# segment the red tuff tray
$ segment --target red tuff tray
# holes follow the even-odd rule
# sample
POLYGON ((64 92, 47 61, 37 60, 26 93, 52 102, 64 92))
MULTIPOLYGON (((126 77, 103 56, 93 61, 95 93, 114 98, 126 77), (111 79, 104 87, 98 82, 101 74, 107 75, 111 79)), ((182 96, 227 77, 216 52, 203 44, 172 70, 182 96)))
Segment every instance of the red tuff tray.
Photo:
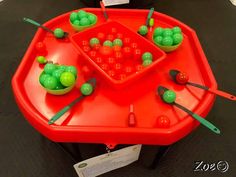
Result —
MULTIPOLYGON (((200 89, 181 85, 175 85, 168 75, 169 69, 178 69, 189 73, 190 80, 207 86, 216 90, 217 85, 213 75, 194 30, 177 20, 161 13, 156 12, 152 15, 155 20, 155 26, 167 27, 180 26, 183 32, 184 38, 182 45, 175 51, 167 54, 166 58, 158 64, 157 68, 122 89, 114 90, 106 80, 95 73, 94 75, 97 79, 97 86, 94 93, 76 105, 62 117, 52 125, 48 125, 48 120, 62 108, 80 95, 79 88, 86 78, 81 70, 84 56, 79 54, 71 42, 67 39, 55 39, 52 35, 39 28, 18 68, 12 80, 13 91, 18 105, 27 120, 41 133, 45 136, 54 141, 61 142, 76 142, 103 143, 109 145, 110 148, 117 144, 149 144, 166 145, 171 144, 181 139, 195 129, 199 124, 197 121, 179 109, 163 103, 160 98, 156 95, 156 89, 159 84, 176 91, 177 97, 177 102, 202 116, 206 116, 210 110, 214 102, 215 96, 212 94, 200 89), (38 78, 43 69, 36 61, 35 57, 41 54, 36 46, 37 42, 44 42, 46 50, 45 55, 48 60, 62 64, 71 65, 75 65, 79 71, 76 86, 70 93, 62 96, 56 96, 48 94, 39 84, 38 78), (134 110, 137 120, 137 125, 134 127, 128 127, 128 117, 130 104, 134 104, 134 110), (169 127, 162 128, 157 122, 157 117, 163 115, 168 116, 170 123, 169 127)), ((135 32, 138 30, 139 26, 144 24, 149 10, 107 9, 110 20, 115 20, 124 25, 135 32)), ((53 29, 59 27, 70 33, 71 37, 75 33, 69 23, 69 12, 46 22, 45 26, 53 29)), ((84 10, 98 15, 98 25, 106 22, 100 9, 89 8, 84 10)), ((146 38, 151 41, 152 31, 146 38)))
POLYGON ((78 50, 84 57, 100 74, 104 76, 104 78, 108 80, 114 88, 120 88, 126 86, 131 82, 139 78, 149 71, 157 67, 158 63, 163 60, 166 56, 166 54, 152 43, 148 40, 139 35, 136 31, 133 31, 121 24, 115 21, 109 21, 111 22, 104 23, 98 26, 76 34, 71 37, 72 42, 78 50), (114 36, 114 38, 121 38, 124 42, 124 39, 129 39, 129 43, 124 43, 120 52, 114 52, 112 49, 112 54, 108 55, 108 56, 100 54, 99 51, 92 49, 94 53, 94 56, 90 56, 91 50, 86 52, 83 49, 85 40, 88 44, 90 39, 99 36, 97 35, 102 32, 106 36, 104 40, 100 40, 101 45, 109 36, 114 36), (138 66, 142 66, 142 60, 141 56, 144 52, 150 52, 153 56, 153 62, 150 66, 144 67, 140 70, 138 66), (133 54, 135 50, 141 50, 141 55, 137 57, 133 54), (121 65, 122 69, 118 72, 114 69, 117 64, 121 65), (125 48, 131 49, 130 50, 129 54, 124 54, 123 49, 125 48), (102 63, 95 62, 98 57, 104 60, 102 63), (114 59, 115 63, 109 63, 109 57, 114 59), (116 53, 120 53, 123 57, 116 58, 116 53), (125 68, 130 68, 131 71, 126 72, 125 68), (103 65, 106 65, 107 67, 103 69, 103 65), (108 75, 111 71, 113 74, 108 75))

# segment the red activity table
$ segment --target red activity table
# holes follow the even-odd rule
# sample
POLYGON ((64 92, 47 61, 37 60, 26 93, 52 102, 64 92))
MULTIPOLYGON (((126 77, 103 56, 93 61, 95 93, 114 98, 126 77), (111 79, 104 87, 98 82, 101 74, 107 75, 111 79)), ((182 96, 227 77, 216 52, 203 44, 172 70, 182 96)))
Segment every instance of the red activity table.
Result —
MULTIPOLYGON (((157 65, 155 69, 122 89, 114 89, 101 77, 95 73, 94 76, 97 80, 97 86, 94 93, 76 105, 60 119, 52 125, 48 125, 48 120, 67 104, 80 95, 79 88, 86 79, 81 71, 81 67, 80 62, 83 58, 72 44, 69 39, 57 39, 52 35, 41 29, 38 29, 12 80, 13 91, 18 105, 25 117, 35 129, 48 138, 53 141, 60 142, 72 142, 103 143, 112 148, 118 144, 138 144, 169 145, 179 140, 193 131, 199 124, 193 118, 177 108, 164 104, 156 94, 156 90, 159 84, 165 86, 175 91, 177 95, 177 102, 202 116, 206 116, 210 110, 215 100, 215 95, 199 89, 175 84, 168 75, 169 69, 176 69, 184 71, 188 73, 191 81, 216 89, 217 85, 211 70, 196 34, 193 29, 173 18, 163 14, 156 12, 152 15, 155 20, 155 27, 170 27, 179 26, 182 30, 184 37, 182 45, 175 51, 167 54, 166 58, 157 65), (35 60, 38 53, 35 47, 37 42, 44 42, 47 52, 44 57, 58 64, 73 65, 78 68, 78 79, 75 88, 68 94, 61 96, 56 96, 48 94, 39 84, 38 78, 43 69, 35 60), (130 103, 134 105, 134 110, 137 120, 137 125, 134 127, 129 127, 127 123, 130 103), (162 115, 168 116, 171 126, 163 128, 156 122, 158 117, 162 115)), ((136 32, 140 25, 144 25, 149 10, 111 9, 106 9, 110 19, 117 21, 125 25, 132 30, 136 32)), ((59 27, 73 35, 75 32, 69 24, 69 19, 70 11, 53 19, 43 24, 52 29, 59 27)), ((98 17, 97 25, 105 22, 101 9, 91 8, 85 8, 86 11, 96 14, 98 17)), ((147 39, 151 40, 152 32, 149 32, 147 39)))

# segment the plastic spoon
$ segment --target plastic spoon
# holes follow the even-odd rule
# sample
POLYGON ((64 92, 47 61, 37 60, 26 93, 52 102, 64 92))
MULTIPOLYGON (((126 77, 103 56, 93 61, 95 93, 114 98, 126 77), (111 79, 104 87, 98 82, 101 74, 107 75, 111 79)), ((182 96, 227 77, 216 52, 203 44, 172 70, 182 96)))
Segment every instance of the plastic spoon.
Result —
MULTIPOLYGON (((185 107, 179 104, 174 101, 175 102, 169 103, 167 104, 170 104, 177 107, 182 110, 189 114, 190 115, 195 119, 201 123, 203 125, 209 129, 213 132, 217 134, 220 134, 220 130, 215 126, 211 123, 197 114, 191 111, 185 107)), ((168 89, 162 86, 159 86, 157 90, 158 95, 160 96, 163 101, 163 102, 167 103, 166 101, 164 101, 163 96, 163 95, 167 90, 168 92, 168 89)))
POLYGON ((107 22, 108 19, 108 16, 106 11, 105 6, 103 2, 104 1, 100 1, 100 6, 102 10, 104 16, 107 22))
POLYGON ((230 94, 223 91, 212 89, 206 86, 201 85, 196 83, 189 82, 188 79, 188 77, 185 82, 181 83, 177 81, 177 75, 182 72, 178 71, 179 70, 170 70, 169 73, 173 81, 178 84, 186 84, 202 89, 208 91, 217 95, 225 98, 231 100, 236 101, 236 96, 230 94))
MULTIPOLYGON (((85 95, 81 95, 81 96, 73 100, 73 101, 63 108, 52 117, 48 122, 49 125, 53 124, 56 120, 57 120, 63 115, 77 103, 82 100, 82 99, 86 97, 85 95)), ((94 78, 91 79, 86 82, 89 83, 93 85, 94 88, 96 85, 96 79, 94 78)))
MULTIPOLYGON (((23 18, 23 21, 26 22, 27 22, 34 25, 38 27, 40 27, 45 30, 54 35, 54 31, 48 28, 33 20, 28 18, 23 18)), ((66 32, 64 32, 64 37, 67 37, 68 35, 68 33, 66 32)))

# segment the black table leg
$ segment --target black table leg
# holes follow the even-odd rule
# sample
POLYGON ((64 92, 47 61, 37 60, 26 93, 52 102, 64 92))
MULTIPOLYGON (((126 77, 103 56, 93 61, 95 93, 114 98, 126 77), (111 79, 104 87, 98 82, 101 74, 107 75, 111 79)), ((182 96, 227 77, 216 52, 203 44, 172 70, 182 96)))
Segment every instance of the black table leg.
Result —
POLYGON ((82 158, 79 146, 79 144, 75 143, 57 143, 63 150, 64 151, 73 159, 76 163, 83 160, 83 158, 82 158))
POLYGON ((155 169, 159 163, 161 159, 168 151, 170 147, 171 146, 161 146, 158 148, 158 152, 157 152, 155 157, 150 167, 151 169, 155 169))

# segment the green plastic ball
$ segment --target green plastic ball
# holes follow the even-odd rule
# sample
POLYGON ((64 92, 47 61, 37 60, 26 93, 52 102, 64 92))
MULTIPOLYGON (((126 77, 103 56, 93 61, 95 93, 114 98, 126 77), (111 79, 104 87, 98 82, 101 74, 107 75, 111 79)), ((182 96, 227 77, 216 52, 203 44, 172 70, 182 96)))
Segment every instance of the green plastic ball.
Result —
POLYGON ((160 44, 161 45, 163 38, 162 36, 156 36, 154 39, 155 43, 160 44))
POLYGON ((62 70, 65 71, 67 67, 68 66, 63 65, 59 65, 57 68, 58 70, 62 70))
POLYGON ((51 63, 47 63, 44 67, 44 72, 47 74, 52 74, 53 72, 53 71, 57 69, 56 65, 55 65, 51 63))
POLYGON ((59 82, 58 81, 56 88, 55 86, 55 90, 60 90, 66 88, 59 82))
POLYGON ((80 90, 82 95, 86 95, 86 96, 90 95, 93 91, 93 86, 92 85, 88 83, 84 83, 81 87, 80 90))
POLYGON ((181 33, 182 32, 181 27, 180 29, 177 25, 176 27, 172 28, 172 30, 174 34, 179 33, 181 33))
POLYGON ((48 76, 50 77, 47 77, 43 83, 44 87, 48 89, 53 90, 56 88, 58 82, 56 78, 52 76, 48 76))
POLYGON ((64 70, 58 69, 57 69, 53 71, 52 76, 54 76, 59 82, 61 74, 65 71, 64 70))
POLYGON ((80 20, 80 26, 85 26, 90 25, 90 22, 88 18, 84 17, 80 20))
POLYGON ((73 23, 73 25, 80 26, 80 21, 79 20, 75 20, 73 23))
POLYGON ((112 47, 113 45, 113 44, 110 40, 106 40, 105 42, 104 40, 103 46, 108 46, 112 47))
POLYGON ((95 44, 99 44, 100 42, 98 38, 91 38, 90 41, 90 45, 92 48, 95 44))
POLYGON ((182 34, 177 33, 173 35, 173 41, 174 45, 176 45, 182 42, 183 38, 182 34))
POLYGON ((165 29, 164 30, 162 36, 165 37, 174 35, 173 34, 173 33, 171 29, 167 28, 165 29))
POLYGON ((172 103, 176 100, 176 96, 175 92, 171 90, 168 90, 164 92, 163 96, 162 96, 164 101, 167 103, 172 103))
POLYGON ((74 21, 79 19, 79 17, 77 13, 76 12, 72 12, 70 15, 70 20, 73 24, 74 21))
POLYGON ((117 45, 122 47, 123 45, 123 43, 121 39, 116 39, 114 40, 113 41, 113 46, 116 46, 117 45))
POLYGON ((43 85, 44 85, 44 81, 47 80, 45 79, 51 76, 48 74, 44 74, 46 73, 42 74, 41 74, 39 78, 39 82, 43 85))
POLYGON ((144 54, 143 52, 142 59, 143 61, 147 60, 151 60, 152 62, 153 57, 151 53, 149 52, 145 52, 144 54))
POLYGON ((142 27, 141 25, 138 31, 140 34, 144 36, 145 35, 148 33, 148 29, 146 25, 142 25, 142 27))
POLYGON ((96 16, 91 14, 88 15, 88 19, 90 22, 90 24, 92 24, 96 22, 96 16))
POLYGON ((56 28, 54 31, 54 36, 57 38, 63 38, 64 36, 64 31, 60 28, 56 28))
POLYGON ((72 66, 68 66, 65 71, 68 72, 70 72, 74 74, 75 78, 77 77, 77 71, 76 67, 72 66))
POLYGON ((173 41, 172 37, 168 36, 164 37, 163 36, 162 45, 165 46, 172 46, 173 45, 173 41))
POLYGON ((78 17, 81 19, 85 17, 87 17, 87 13, 83 10, 79 10, 78 13, 78 17))
POLYGON ((154 31, 154 37, 158 36, 162 36, 163 30, 163 28, 159 27, 157 27, 154 31))
POLYGON ((152 62, 152 60, 148 59, 149 60, 144 60, 142 64, 145 68, 146 67, 149 66, 152 62))
POLYGON ((36 59, 38 63, 43 64, 47 63, 47 59, 43 56, 38 56, 36 59))
POLYGON ((72 86, 75 82, 75 77, 73 73, 69 72, 63 72, 60 77, 60 81, 62 85, 67 87, 72 86))

